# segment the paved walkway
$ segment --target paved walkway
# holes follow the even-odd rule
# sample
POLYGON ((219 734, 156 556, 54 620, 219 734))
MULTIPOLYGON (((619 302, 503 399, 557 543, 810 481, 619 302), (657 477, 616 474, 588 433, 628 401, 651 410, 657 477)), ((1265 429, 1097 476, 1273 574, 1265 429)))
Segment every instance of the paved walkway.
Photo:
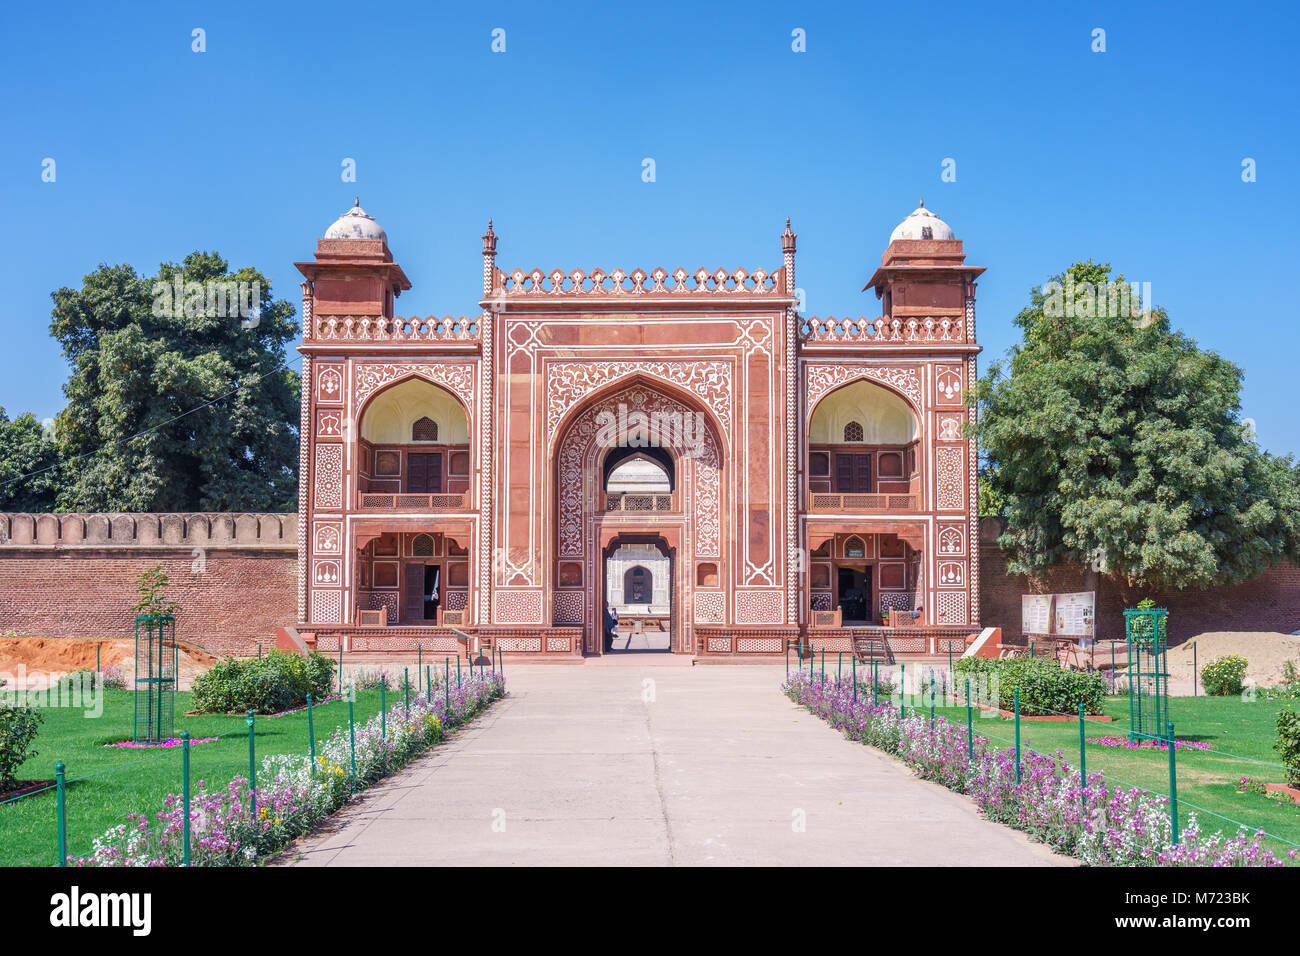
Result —
POLYGON ((316 833, 292 846, 281 861, 303 865, 710 865, 1040 865, 1067 862, 1018 833, 982 819, 969 801, 936 785, 914 779, 900 763, 845 739, 778 693, 783 667, 763 665, 683 668, 518 666, 506 671, 510 694, 449 741, 363 794, 316 833))

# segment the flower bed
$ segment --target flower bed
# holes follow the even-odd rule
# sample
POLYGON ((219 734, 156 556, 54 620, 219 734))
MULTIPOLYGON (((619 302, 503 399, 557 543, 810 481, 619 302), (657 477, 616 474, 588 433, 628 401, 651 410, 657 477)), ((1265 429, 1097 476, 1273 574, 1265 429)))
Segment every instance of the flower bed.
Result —
POLYGON ((1283 863, 1259 842, 1263 833, 1249 834, 1243 829, 1234 837, 1201 834, 1195 814, 1189 815, 1176 845, 1172 840, 1167 799, 1139 790, 1107 786, 1101 774, 1090 773, 1081 793, 1079 774, 1060 759, 1023 751, 1017 782, 1015 748, 999 749, 977 735, 969 746, 966 729, 939 718, 916 716, 901 718, 895 705, 873 705, 866 699, 853 700, 852 684, 829 679, 822 683, 801 672, 789 676, 781 687, 789 697, 851 738, 900 758, 920 776, 971 797, 988 818, 1028 833, 1032 838, 1091 865, 1148 866, 1279 866, 1283 863))
MULTIPOLYGON (((176 748, 181 746, 184 738, 174 737, 165 740, 154 742, 137 742, 129 740, 105 744, 106 747, 147 749, 145 748, 176 748)), ((220 739, 214 736, 199 738, 192 738, 189 742, 191 746, 212 742, 220 739)))
MULTIPOLYGON (((236 776, 223 788, 210 789, 199 780, 190 798, 191 865, 252 865, 277 852, 346 803, 353 794, 401 766, 444 738, 447 730, 465 722, 505 693, 504 677, 497 671, 485 675, 472 677, 450 691, 450 717, 444 724, 445 694, 412 696, 409 713, 403 700, 355 728, 355 781, 351 737, 347 726, 338 727, 317 750, 315 767, 307 755, 273 755, 264 759, 255 784, 256 812, 251 809, 248 779, 236 776)), ((78 866, 171 866, 183 863, 184 809, 181 795, 169 795, 152 823, 144 813, 130 814, 128 823, 114 827, 98 838, 90 856, 69 861, 78 866)))

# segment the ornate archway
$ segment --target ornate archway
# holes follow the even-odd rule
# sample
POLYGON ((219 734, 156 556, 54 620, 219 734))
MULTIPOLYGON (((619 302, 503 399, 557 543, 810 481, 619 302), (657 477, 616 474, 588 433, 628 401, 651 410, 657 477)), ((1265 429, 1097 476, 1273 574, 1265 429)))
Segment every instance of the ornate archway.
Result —
MULTIPOLYGON (((555 520, 550 564, 553 624, 584 627, 587 653, 600 653, 600 596, 597 592, 602 549, 612 536, 623 534, 659 534, 680 541, 681 568, 693 568, 697 557, 725 568, 724 494, 720 443, 711 416, 701 407, 645 380, 596 396, 574 416, 559 438, 555 460, 555 520), (675 464, 674 488, 669 508, 655 495, 646 510, 607 510, 602 463, 610 447, 640 447, 645 440, 670 453, 675 464)), ((674 651, 692 652, 695 574, 679 573, 673 609, 674 651)), ((726 605, 720 590, 714 603, 720 611, 726 605)))

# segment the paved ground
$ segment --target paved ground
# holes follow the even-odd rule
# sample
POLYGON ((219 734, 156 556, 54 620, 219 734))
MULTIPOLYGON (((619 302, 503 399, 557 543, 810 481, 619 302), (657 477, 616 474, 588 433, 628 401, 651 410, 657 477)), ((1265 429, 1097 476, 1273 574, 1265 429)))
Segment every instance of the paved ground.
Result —
POLYGON ((325 829, 293 846, 282 860, 303 865, 625 864, 656 865, 1047 865, 1067 862, 1017 833, 982 819, 968 800, 913 777, 896 761, 846 740, 778 693, 783 667, 751 666, 675 668, 519 666, 506 672, 510 695, 447 743, 373 788, 334 817, 325 829))

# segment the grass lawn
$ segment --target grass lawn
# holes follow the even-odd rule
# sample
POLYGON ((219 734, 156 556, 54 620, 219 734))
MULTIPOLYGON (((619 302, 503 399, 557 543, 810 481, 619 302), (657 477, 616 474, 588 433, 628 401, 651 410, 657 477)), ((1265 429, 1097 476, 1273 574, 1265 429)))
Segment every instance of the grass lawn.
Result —
MULTIPOLYGON (((65 762, 67 778, 67 836, 69 857, 90 854, 94 839, 109 828, 126 821, 127 812, 142 812, 153 818, 168 793, 181 793, 181 748, 157 749, 111 748, 104 743, 131 738, 134 692, 107 690, 103 714, 92 720, 76 708, 42 708, 43 719, 34 746, 39 753, 25 762, 16 774, 20 780, 53 779, 57 761, 65 762)), ((203 780, 212 788, 224 787, 233 776, 248 776, 249 750, 245 717, 181 716, 190 706, 189 692, 176 694, 176 735, 188 730, 193 738, 230 734, 220 740, 191 747, 191 785, 203 780)), ((57 862, 56 797, 52 790, 0 806, 0 866, 51 865, 57 862)), ((307 713, 303 711, 281 717, 256 719, 255 746, 258 767, 263 756, 279 753, 309 753, 307 713)), ((336 728, 348 726, 348 702, 339 700, 314 708, 314 732, 319 744, 336 728)), ((354 707, 358 724, 379 712, 380 691, 357 691, 354 707)), ((388 692, 390 706, 402 700, 401 692, 388 692)))
MULTIPOLYGON (((1281 761, 1272 746, 1276 738, 1276 714, 1289 702, 1264 700, 1244 701, 1236 697, 1172 697, 1170 704, 1177 739, 1208 743, 1216 753, 1189 748, 1176 750, 1176 774, 1180 824, 1185 824, 1188 813, 1196 812, 1202 831, 1236 833, 1237 825, 1212 814, 1219 814, 1282 839, 1268 840, 1271 849, 1280 857, 1300 843, 1300 805, 1280 803, 1261 794, 1235 792, 1242 776, 1269 783, 1286 782, 1281 767, 1256 764, 1250 760, 1276 765, 1281 761)), ((1142 787, 1167 797, 1169 790, 1169 752, 1155 749, 1130 750, 1089 743, 1084 745, 1088 772, 1104 772, 1108 783, 1142 787)), ((1059 749, 1072 767, 1079 764, 1078 723, 1021 720, 1021 747, 1052 756, 1059 749)), ((1085 737, 1125 736, 1129 724, 1128 697, 1107 698, 1105 713, 1116 718, 1113 723, 1085 723, 1085 737)), ((1014 721, 975 714, 974 731, 1005 747, 1014 746, 1014 721)), ((936 706, 936 714, 965 726, 965 705, 954 707, 936 706)))

